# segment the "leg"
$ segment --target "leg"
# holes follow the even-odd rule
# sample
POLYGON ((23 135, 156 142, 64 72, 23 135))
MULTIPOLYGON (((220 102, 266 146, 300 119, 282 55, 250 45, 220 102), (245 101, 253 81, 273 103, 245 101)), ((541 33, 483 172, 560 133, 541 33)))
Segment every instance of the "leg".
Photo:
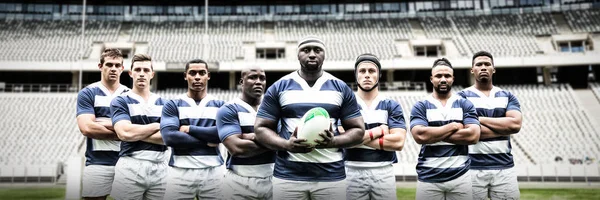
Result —
POLYGON ((397 199, 396 190, 396 183, 394 171, 393 166, 390 165, 385 167, 373 169, 371 177, 373 181, 372 185, 372 189, 370 199, 377 199, 388 200, 397 199))
POLYGON ((147 181, 144 179, 151 178, 144 173, 146 172, 148 165, 142 161, 127 157, 121 157, 118 161, 115 167, 115 176, 110 196, 117 200, 136 199, 134 200, 142 199, 143 195, 146 190, 144 183, 147 181))
POLYGON ((149 183, 149 187, 148 189, 144 195, 144 199, 153 200, 162 200, 164 197, 166 186, 167 170, 168 168, 166 163, 162 162, 158 162, 156 163, 152 163, 152 167, 149 171, 149 177, 151 177, 149 180, 148 185, 149 183))
POLYGON ((309 189, 308 191, 309 184, 313 184, 311 182, 293 181, 286 180, 280 179, 274 177, 272 180, 273 186, 273 199, 278 200, 310 200, 309 193, 309 189))
POLYGON ((356 168, 352 168, 348 167, 346 171, 348 187, 346 188, 347 194, 346 196, 348 200, 358 200, 369 199, 369 193, 371 186, 369 183, 368 177, 360 172, 364 173, 364 169, 356 168))
POLYGON ((193 200, 197 194, 198 182, 196 173, 199 173, 193 169, 188 169, 172 167, 168 167, 167 178, 164 199, 174 200, 177 199, 186 199, 193 200))
POLYGON ((347 188, 347 184, 348 185, 346 180, 340 180, 342 181, 332 182, 313 182, 310 192, 311 199, 316 200, 345 200, 347 197, 346 192, 347 188))
POLYGON ((508 169, 500 170, 496 176, 495 176, 490 189, 490 196, 492 200, 501 199, 505 199, 516 200, 520 199, 520 193, 518 185, 516 169, 515 171, 513 167, 508 169))
POLYGON ((199 189, 198 195, 198 199, 215 199, 215 200, 223 198, 222 192, 222 184, 224 176, 224 170, 225 170, 223 166, 218 166, 210 168, 203 169, 199 169, 199 174, 203 174, 204 179, 201 179, 201 183, 199 189))
POLYGON ((224 199, 228 200, 249 199, 255 199, 259 196, 251 189, 258 189, 258 185, 250 182, 250 178, 240 176, 234 173, 230 170, 226 171, 223 181, 223 188, 222 192, 223 192, 224 199))
POLYGON ((468 172, 456 179, 451 181, 448 181, 446 184, 450 190, 446 192, 446 199, 451 200, 472 200, 473 198, 472 180, 471 176, 472 175, 468 172))
POLYGON ((259 190, 257 191, 258 193, 258 198, 260 199, 269 200, 273 200, 273 191, 272 180, 272 176, 271 176, 269 177, 268 177, 257 179, 256 185, 258 185, 259 190))
POLYGON ((430 183, 418 181, 417 184, 416 196, 415 200, 445 200, 445 191, 440 188, 439 184, 443 184, 441 183, 430 183))
POLYGON ((470 171, 472 178, 472 183, 473 199, 476 200, 487 200, 489 192, 488 192, 491 180, 489 172, 489 170, 470 170, 470 171))
POLYGON ((110 194, 114 178, 115 173, 114 166, 93 165, 85 166, 82 181, 82 197, 85 199, 105 199, 110 194))

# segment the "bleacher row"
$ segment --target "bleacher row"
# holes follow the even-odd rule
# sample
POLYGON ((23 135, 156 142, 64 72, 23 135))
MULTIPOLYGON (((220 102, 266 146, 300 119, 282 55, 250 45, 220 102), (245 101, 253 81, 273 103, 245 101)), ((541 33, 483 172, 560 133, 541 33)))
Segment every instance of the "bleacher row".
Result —
MULTIPOLYGON (((535 40, 535 35, 547 35, 557 33, 557 25, 550 13, 520 14, 442 17, 427 17, 418 19, 423 28, 427 38, 450 39, 456 44, 459 54, 464 55, 469 51, 487 50, 498 56, 531 56, 542 52, 535 40), (461 36, 464 38, 464 43, 457 39, 461 36)), ((398 55, 394 41, 414 38, 413 31, 408 19, 390 19, 276 21, 273 25, 273 36, 276 42, 296 41, 307 35, 316 35, 322 37, 328 48, 328 60, 351 60, 361 53, 370 52, 377 54, 383 59, 390 59, 398 55)), ((0 60, 19 61, 76 61, 80 54, 80 21, 34 21, 5 20, 0 22, 0 47, 11 50, 0 52, 0 60)), ((148 42, 149 46, 148 53, 160 61, 181 62, 204 55, 202 47, 204 28, 204 22, 193 22, 167 21, 165 22, 133 22, 130 42, 148 42)), ((263 42, 268 34, 262 22, 232 21, 211 21, 208 28, 209 40, 208 61, 230 61, 244 57, 243 42, 263 42)), ((86 25, 86 56, 91 50, 92 41, 114 42, 117 40, 121 27, 121 22, 107 21, 89 21, 86 25)), ((600 10, 584 10, 582 11, 565 11, 564 16, 573 32, 600 32, 600 10)))
MULTIPOLYGON (((555 175, 559 175, 557 166, 563 166, 569 162, 555 162, 556 157, 567 159, 590 159, 591 163, 582 163, 591 174, 598 173, 598 159, 600 159, 600 135, 597 126, 579 103, 569 84, 547 86, 530 85, 512 86, 500 86, 516 95, 520 102, 524 117, 521 131, 511 137, 513 155, 520 174, 541 173, 535 169, 547 168, 545 174, 553 170, 555 175)), ((55 94, 17 93, 0 93, 0 111, 5 117, 0 120, 0 132, 2 151, 0 155, 0 178, 6 178, 8 174, 25 173, 23 169, 13 166, 52 166, 50 170, 43 168, 28 168, 35 173, 56 172, 60 163, 64 163, 69 156, 75 155, 82 144, 83 137, 78 130, 75 118, 76 93, 55 94)), ((403 151, 398 152, 399 162, 397 172, 406 175, 414 174, 414 167, 417 162, 420 147, 409 133, 403 151)), ((409 124, 410 111, 416 102, 423 99, 428 94, 423 92, 383 92, 383 94, 397 101, 403 107, 405 120, 409 124)), ((208 92, 220 99, 228 101, 239 96, 239 91, 221 90, 212 90, 208 92)), ((186 92, 185 88, 163 90, 158 92, 164 98, 171 99, 186 92)), ((600 92, 600 84, 592 84, 594 92, 600 92)), ((453 88, 456 92, 462 88, 453 88)))

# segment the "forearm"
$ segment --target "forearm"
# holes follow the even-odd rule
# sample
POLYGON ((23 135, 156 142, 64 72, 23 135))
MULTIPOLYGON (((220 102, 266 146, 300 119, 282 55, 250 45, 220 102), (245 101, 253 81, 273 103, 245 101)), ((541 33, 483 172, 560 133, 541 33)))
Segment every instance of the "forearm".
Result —
POLYGON ((199 140, 185 133, 178 131, 178 127, 174 126, 167 126, 162 128, 160 132, 165 145, 170 146, 176 148, 192 148, 207 144, 207 142, 199 140))
POLYGON ((489 118, 491 117, 479 117, 479 118, 481 125, 487 126, 490 129, 496 133, 502 135, 508 135, 513 134, 518 132, 517 127, 517 126, 521 126, 520 125, 517 119, 509 117, 489 118))
POLYGON ((262 147, 253 141, 244 139, 241 139, 237 142, 235 151, 234 156, 242 158, 246 158, 255 156, 263 153, 269 150, 263 147, 262 147))
POLYGON ((366 144, 381 137, 383 134, 383 130, 381 126, 380 126, 364 131, 363 137, 362 144, 366 144))
POLYGON ((383 144, 383 150, 388 151, 401 151, 403 148, 405 141, 405 137, 399 134, 388 134, 390 135, 385 135, 380 145, 380 142, 381 138, 379 139, 373 140, 365 144, 365 145, 376 149, 380 149, 381 151, 381 144, 383 144))
POLYGON ((165 145, 164 144, 161 133, 159 132, 155 132, 155 133, 145 139, 142 140, 142 141, 154 144, 163 145, 165 145))
POLYGON ((442 141, 454 144, 463 145, 469 145, 477 143, 479 139, 479 130, 477 130, 473 127, 467 127, 469 128, 464 128, 457 131, 446 138, 442 141))
POLYGON ((334 137, 331 147, 334 148, 346 148, 350 147, 355 146, 362 143, 363 142, 362 138, 364 138, 364 133, 365 131, 361 128, 350 128, 343 134, 338 135, 334 137))
POLYGON ((483 139, 493 138, 498 137, 504 136, 506 135, 498 134, 486 126, 485 125, 481 125, 481 131, 480 140, 483 139))
POLYGON ((256 141, 268 149, 279 151, 284 151, 286 150, 285 146, 287 142, 288 141, 281 137, 272 130, 270 128, 264 127, 257 127, 255 130, 256 137, 256 141))
POLYGON ((189 135, 190 135, 200 140, 205 141, 209 143, 214 143, 216 144, 221 143, 216 126, 208 127, 203 127, 190 125, 189 128, 189 135))
POLYGON ((80 127, 80 130, 84 136, 94 139, 103 140, 119 140, 119 139, 117 135, 114 131, 107 128, 97 123, 89 123, 84 127, 80 127))
POLYGON ((133 142, 143 140, 149 137, 154 134, 160 130, 160 124, 158 123, 153 123, 144 125, 136 124, 132 124, 129 122, 117 122, 117 124, 115 124, 117 134, 122 141, 133 142))
POLYGON ((417 143, 422 144, 430 144, 442 141, 443 140, 458 130, 458 127, 457 127, 452 124, 448 124, 440 127, 432 127, 416 126, 412 129, 412 133, 414 138, 417 143))

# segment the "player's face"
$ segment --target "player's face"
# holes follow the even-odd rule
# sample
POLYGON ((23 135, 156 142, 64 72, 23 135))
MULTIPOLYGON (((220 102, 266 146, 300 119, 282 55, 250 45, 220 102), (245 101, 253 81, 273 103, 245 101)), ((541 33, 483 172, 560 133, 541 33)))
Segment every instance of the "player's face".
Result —
POLYGON ((151 79, 152 79, 154 75, 154 71, 152 69, 151 65, 152 65, 151 61, 144 61, 140 62, 134 62, 131 70, 129 73, 130 77, 133 79, 133 83, 134 87, 143 88, 149 87, 149 83, 151 79))
POLYGON ((450 92, 452 84, 453 84, 453 69, 447 66, 443 65, 435 66, 432 70, 432 75, 430 78, 430 80, 433 85, 434 90, 439 94, 446 94, 450 92))
POLYGON ((298 60, 300 61, 301 65, 302 68, 307 71, 317 71, 321 70, 321 66, 323 62, 325 55, 325 54, 322 48, 315 46, 307 46, 303 48, 302 48, 298 54, 298 60))
POLYGON ((189 90, 195 91, 198 92, 206 91, 207 83, 209 79, 210 81, 210 74, 207 69, 206 65, 202 63, 196 63, 192 64, 189 64, 189 67, 185 74, 185 78, 183 78, 187 81, 189 90))
POLYGON ((478 82, 487 82, 492 79, 492 75, 495 73, 495 69, 492 63, 492 59, 486 56, 479 56, 474 59, 473 64, 471 71, 475 78, 478 82))
POLYGON ((264 92, 266 85, 266 76, 264 71, 260 69, 251 69, 244 77, 243 76, 241 81, 242 87, 244 94, 250 97, 257 99, 261 97, 264 93, 264 92))
POLYGON ((374 63, 370 62, 363 62, 358 65, 356 75, 357 81, 360 86, 365 89, 368 90, 374 87, 377 82, 378 82, 379 74, 377 66, 374 63))
POLYGON ((122 64, 123 62, 123 58, 119 57, 105 57, 105 61, 103 64, 99 64, 98 66, 101 71, 101 76, 102 76, 104 80, 113 81, 119 81, 121 73, 123 72, 124 68, 122 64))

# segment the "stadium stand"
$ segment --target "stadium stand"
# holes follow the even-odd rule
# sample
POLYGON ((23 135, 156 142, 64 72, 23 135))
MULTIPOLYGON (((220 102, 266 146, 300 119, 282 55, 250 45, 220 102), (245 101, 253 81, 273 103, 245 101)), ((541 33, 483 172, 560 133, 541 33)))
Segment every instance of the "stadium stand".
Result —
POLYGON ((589 86, 590 88, 595 95, 598 100, 600 101, 600 85, 599 83, 591 82, 590 81, 589 86))
POLYGON ((453 29, 451 19, 439 17, 425 17, 419 19, 421 24, 424 28, 425 33, 428 38, 432 38, 439 39, 449 38, 453 40, 457 47, 460 54, 465 55, 467 54, 465 45, 457 39, 459 34, 453 29))
POLYGON ((409 23, 407 19, 367 19, 363 20, 341 20, 337 21, 327 20, 301 21, 276 21, 274 31, 275 39, 281 41, 296 41, 300 38, 310 35, 315 35, 321 38, 325 42, 328 52, 334 52, 328 55, 327 60, 353 60, 358 55, 365 52, 370 52, 376 54, 381 59, 391 59, 397 54, 395 49, 394 42, 397 39, 408 39, 412 38, 412 34, 409 23))
POLYGON ((82 145, 83 139, 76 125, 74 118, 76 99, 76 94, 46 93, 42 95, 35 93, 0 93, 0 110, 4 117, 0 121, 0 132, 2 151, 0 155, 0 182, 53 182, 61 173, 62 163, 70 156, 77 153, 78 148, 82 145))
MULTIPOLYGON (((133 28, 131 42, 149 42, 148 54, 152 55, 157 60, 175 62, 185 62, 203 55, 203 39, 201 35, 204 33, 204 22, 184 22, 166 21, 164 22, 137 22, 133 24, 133 28)), ((208 54, 208 61, 214 62, 221 61, 231 61, 237 58, 243 58, 242 49, 242 45, 244 41, 259 41, 263 34, 261 23, 255 22, 232 21, 216 22, 211 21, 209 24, 210 45, 208 54)))
POLYGON ((583 159, 586 157, 600 158, 600 137, 598 134, 597 129, 591 121, 592 119, 578 102, 570 85, 566 84, 546 86, 523 85, 515 86, 500 86, 516 95, 521 103, 522 111, 527 114, 524 118, 521 132, 511 137, 513 142, 513 149, 517 146, 528 155, 532 162, 536 164, 548 164, 555 163, 555 157, 583 159))
POLYGON ((540 14, 528 14, 494 15, 483 17, 462 16, 452 17, 455 22, 458 29, 465 39, 468 45, 471 50, 478 50, 485 49, 496 56, 517 56, 519 57, 532 56, 543 50, 536 43, 534 35, 547 35, 557 33, 556 24, 548 13, 542 13, 540 14))
POLYGON ((576 10, 574 11, 565 11, 563 12, 568 23, 574 33, 596 32, 600 32, 600 10, 576 10))
MULTIPOLYGON (((43 20, 2 20, 0 23, 0 47, 4 49, 11 49, 11 51, 0 51, 0 60, 13 61, 17 60, 38 61, 74 61, 78 60, 81 54, 81 41, 80 37, 81 33, 81 22, 73 21, 43 20)), ((121 24, 120 22, 108 21, 86 21, 86 47, 90 47, 93 41, 103 41, 105 42, 116 41, 121 24)), ((84 55, 88 55, 91 52, 91 48, 87 48, 84 55)))

